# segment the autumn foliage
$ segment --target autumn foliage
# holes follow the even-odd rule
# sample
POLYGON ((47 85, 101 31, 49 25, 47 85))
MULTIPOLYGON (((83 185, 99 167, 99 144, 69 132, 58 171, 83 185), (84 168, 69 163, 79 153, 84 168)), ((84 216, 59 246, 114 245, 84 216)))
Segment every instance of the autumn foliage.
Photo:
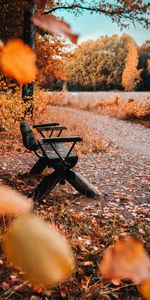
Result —
POLYGON ((7 130, 13 128, 14 124, 18 121, 24 117, 24 114, 28 105, 29 104, 25 104, 22 100, 19 91, 15 91, 17 92, 15 94, 13 94, 9 90, 8 92, 2 93, 0 97, 0 126, 1 130, 7 130))
MULTIPOLYGON (((19 270, 32 285, 39 284, 43 287, 47 287, 51 285, 57 285, 71 277, 74 270, 74 256, 69 243, 63 235, 52 225, 33 214, 33 202, 12 189, 0 185, 0 215, 9 217, 8 227, 4 226, 2 233, 2 244, 4 253, 10 265, 19 270)), ((128 237, 124 241, 120 240, 105 250, 99 265, 99 271, 101 275, 115 284, 120 284, 120 281, 127 280, 132 280, 134 284, 139 285, 141 292, 145 298, 149 300, 150 280, 150 260, 141 242, 128 237)), ((12 78, 16 79, 19 84, 27 84, 34 80, 37 73, 36 60, 36 56, 32 50, 19 39, 10 39, 1 47, 0 60, 0 65, 1 69, 4 73, 12 78)), ((50 14, 46 17, 41 15, 47 6, 47 1, 37 0, 33 3, 38 5, 39 9, 32 19, 34 23, 41 28, 51 33, 62 34, 69 39, 76 44, 78 36, 71 32, 70 26, 63 21, 57 19, 54 15, 50 14)), ((0 102, 2 121, 1 127, 6 128, 12 126, 13 122, 22 118, 24 111, 21 101, 13 97, 13 101, 8 95, 8 104, 7 101, 7 95, 3 94, 0 102)), ((140 71, 136 71, 138 62, 136 48, 134 44, 130 44, 130 50, 127 56, 126 66, 123 76, 123 84, 126 90, 128 90, 134 87, 134 82, 139 80, 140 71)), ((99 11, 105 10, 106 14, 111 14, 119 18, 124 14, 124 11, 120 10, 125 3, 125 12, 130 15, 131 7, 133 12, 143 11, 147 11, 147 6, 141 6, 141 1, 119 1, 120 5, 115 13, 113 5, 102 5, 98 7, 99 11)), ((35 119, 45 110, 45 101, 42 107, 42 98, 39 93, 37 99, 37 108, 35 101, 34 106, 36 112, 35 119), (37 110, 40 106, 40 111, 37 110)), ((85 252, 85 247, 82 243, 86 237, 78 239, 78 248, 85 252)), ((70 9, 81 8, 82 0, 78 5, 75 0, 70 9)), ((92 265, 90 260, 84 262, 84 266, 92 265)), ((62 213, 63 223, 66 219, 62 206, 62 213)), ((102 233, 97 227, 97 233, 101 239, 102 233)), ((138 21, 142 21, 147 24, 146 20, 139 17, 138 21)), ((58 70, 56 67, 54 75, 58 77, 58 70)), ((52 0, 51 6, 54 10, 55 3, 52 0)), ((55 63, 61 62, 55 56, 55 63)), ((76 215, 77 221, 80 217, 79 214, 76 215)), ((79 223, 78 228, 78 233, 81 227, 79 223)), ((47 69, 43 76, 47 76, 47 69)), ((88 281, 85 288, 88 289, 88 281)), ((119 101, 114 102, 117 106, 119 101)), ((62 1, 58 1, 59 6, 62 1)), ((88 241, 89 246, 92 241, 88 241)), ((53 55, 58 56, 57 52, 53 55)), ((96 248, 94 251, 100 250, 96 248)), ((62 73, 60 77, 62 80, 62 73)))
MULTIPOLYGON (((28 200, 20 194, 1 184, 0 189, 1 200, 0 209, 0 214, 11 215, 17 217, 11 222, 9 222, 9 226, 6 232, 3 233, 3 238, 2 240, 4 252, 11 265, 23 273, 27 280, 28 280, 34 285, 40 284, 41 287, 47 287, 51 285, 55 285, 67 279, 72 273, 74 269, 74 257, 68 243, 64 237, 58 232, 54 226, 48 224, 37 216, 34 216, 31 211, 32 207, 32 202, 28 200)), ((149 300, 150 278, 150 260, 141 242, 138 241, 131 237, 126 236, 124 240, 119 240, 114 244, 108 247, 104 252, 99 265, 99 271, 103 277, 109 279, 114 285, 120 285, 122 280, 132 280, 135 284, 140 285, 140 289, 145 299, 149 300)), ((84 266, 90 266, 92 262, 90 261, 85 261, 84 266)), ((83 239, 79 239, 80 243, 83 239)), ((82 251, 85 251, 83 247, 82 251)))
POLYGON ((128 54, 126 59, 126 63, 124 71, 122 75, 122 84, 126 91, 132 90, 136 87, 137 83, 139 83, 141 79, 140 78, 140 74, 142 70, 137 70, 138 62, 138 52, 137 47, 134 42, 130 42, 128 46, 128 54))
MULTIPOLYGON (((30 104, 28 101, 28 103, 24 103, 24 102, 21 98, 21 92, 19 88, 15 88, 15 93, 13 93, 9 90, 4 93, 4 92, 1 93, 0 100, 0 129, 3 130, 10 130, 10 128, 13 132, 14 125, 22 119, 24 118, 25 112, 28 108, 30 104)), ((34 108, 33 119, 35 123, 37 119, 42 121, 42 117, 43 117, 47 109, 47 96, 45 92, 36 88, 35 91, 34 104, 34 108)))
POLYGON ((149 84, 150 76, 147 69, 148 63, 148 59, 150 59, 150 50, 149 41, 146 41, 143 45, 139 47, 131 36, 123 33, 121 36, 115 35, 101 37, 96 40, 87 40, 76 47, 71 53, 70 59, 66 60, 66 68, 67 86, 68 90, 83 91, 87 91, 116 90, 149 90, 149 84))
POLYGON ((67 46, 63 40, 62 39, 55 36, 50 36, 52 37, 47 36, 43 37, 42 36, 37 34, 36 37, 36 49, 35 49, 37 57, 37 64, 39 72, 38 73, 38 77, 36 78, 36 82, 40 87, 51 90, 58 88, 60 89, 63 83, 66 79, 65 68, 65 62, 67 58, 69 55, 67 51, 67 46))

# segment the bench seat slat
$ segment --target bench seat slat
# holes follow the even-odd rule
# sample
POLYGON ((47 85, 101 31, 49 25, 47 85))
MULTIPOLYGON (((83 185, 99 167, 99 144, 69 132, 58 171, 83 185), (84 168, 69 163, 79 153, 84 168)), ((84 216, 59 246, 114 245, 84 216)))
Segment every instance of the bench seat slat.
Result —
POLYGON ((59 123, 53 122, 53 123, 39 124, 35 124, 34 123, 33 128, 43 127, 43 128, 48 126, 52 127, 50 126, 55 126, 59 125, 59 123))
MULTIPOLYGON (((45 151, 47 156, 50 160, 56 160, 56 159, 60 160, 60 159, 57 154, 51 146, 52 145, 45 144, 45 143, 43 144, 40 140, 40 143, 45 151)), ((66 157, 69 151, 69 149, 65 144, 61 143, 53 143, 53 144, 55 148, 63 159, 66 157)), ((73 151, 68 155, 70 156, 66 159, 69 160, 69 158, 77 157, 77 156, 73 151)))
POLYGON ((50 143, 48 144, 53 143, 61 143, 76 142, 81 142, 82 140, 82 138, 78 136, 70 136, 72 137, 68 136, 70 137, 59 137, 47 138, 43 138, 43 143, 50 143))
POLYGON ((39 127, 38 126, 37 131, 41 132, 42 131, 51 131, 55 130, 56 131, 64 130, 68 129, 64 126, 48 126, 44 127, 39 127))

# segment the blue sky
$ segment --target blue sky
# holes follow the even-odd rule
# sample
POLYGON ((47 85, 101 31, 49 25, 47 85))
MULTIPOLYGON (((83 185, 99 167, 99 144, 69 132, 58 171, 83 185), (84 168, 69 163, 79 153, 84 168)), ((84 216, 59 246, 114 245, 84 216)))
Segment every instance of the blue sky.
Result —
POLYGON ((138 45, 141 45, 146 39, 150 39, 150 28, 147 30, 143 28, 139 25, 138 24, 136 28, 131 24, 129 29, 126 29, 121 31, 119 26, 115 23, 112 22, 110 18, 105 16, 101 14, 101 15, 94 14, 92 15, 91 16, 89 12, 84 12, 84 14, 76 18, 73 14, 63 11, 60 12, 56 14, 64 17, 65 21, 69 23, 71 26, 73 31, 80 34, 79 43, 88 39, 96 39, 100 37, 100 36, 107 35, 119 34, 119 35, 125 32, 130 35, 134 38, 138 45))

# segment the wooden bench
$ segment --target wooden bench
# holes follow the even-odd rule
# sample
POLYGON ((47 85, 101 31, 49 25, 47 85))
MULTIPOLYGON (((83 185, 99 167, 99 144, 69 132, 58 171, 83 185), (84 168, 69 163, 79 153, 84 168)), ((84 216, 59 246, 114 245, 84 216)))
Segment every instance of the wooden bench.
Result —
POLYGON ((33 127, 34 128, 39 132, 42 137, 51 137, 55 131, 56 133, 57 131, 57 136, 60 136, 62 132, 62 131, 68 129, 64 126, 60 126, 59 123, 50 123, 46 124, 34 124, 33 127), (46 131, 46 135, 45 133, 46 131), (48 132, 48 136, 47 134, 48 132))
POLYGON ((39 159, 29 173, 31 175, 40 174, 47 167, 52 168, 55 170, 44 178, 39 184, 36 188, 33 193, 33 198, 39 202, 54 188, 57 183, 63 184, 67 181, 79 192, 89 197, 93 197, 100 194, 95 187, 91 184, 80 174, 71 169, 76 165, 78 159, 78 155, 72 150, 77 142, 81 142, 82 138, 77 136, 71 137, 65 137, 59 136, 51 137, 51 131, 54 131, 54 126, 56 131, 62 132, 62 127, 65 128, 65 127, 57 125, 46 125, 44 123, 42 127, 40 124, 34 126, 34 128, 38 128, 41 135, 43 136, 43 132, 45 128, 49 127, 50 137, 43 137, 38 140, 35 139, 33 132, 27 122, 21 122, 20 127, 21 132, 24 146, 29 150, 32 151, 37 155, 39 159))

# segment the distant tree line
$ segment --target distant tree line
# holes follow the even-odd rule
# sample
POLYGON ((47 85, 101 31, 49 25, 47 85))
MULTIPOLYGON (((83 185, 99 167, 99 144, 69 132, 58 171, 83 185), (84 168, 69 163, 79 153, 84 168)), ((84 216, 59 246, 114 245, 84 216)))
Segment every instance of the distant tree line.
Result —
POLYGON ((110 37, 106 36, 100 38, 95 41, 89 40, 81 44, 73 51, 71 56, 66 65, 67 86, 68 90, 83 91, 114 90, 114 89, 121 90, 150 90, 150 74, 149 70, 150 50, 150 40, 146 41, 141 47, 138 47, 133 38, 126 34, 121 35, 123 36, 114 35, 110 37))
MULTIPOLYGON (((101 37, 95 41, 89 40, 79 45, 73 52, 69 52, 69 47, 62 38, 50 35, 45 35, 43 36, 37 33, 35 43, 35 51, 37 55, 37 59, 38 75, 36 79, 36 83, 39 87, 53 91, 54 90, 62 90, 63 86, 67 87, 68 90, 83 91, 114 90, 150 90, 150 40, 148 40, 140 47, 138 47, 133 38, 126 34, 119 36, 117 35, 101 37)), ((10 90, 15 92, 17 85, 15 81, 7 77, 2 73, 0 73, 0 91, 5 91, 10 90)))

